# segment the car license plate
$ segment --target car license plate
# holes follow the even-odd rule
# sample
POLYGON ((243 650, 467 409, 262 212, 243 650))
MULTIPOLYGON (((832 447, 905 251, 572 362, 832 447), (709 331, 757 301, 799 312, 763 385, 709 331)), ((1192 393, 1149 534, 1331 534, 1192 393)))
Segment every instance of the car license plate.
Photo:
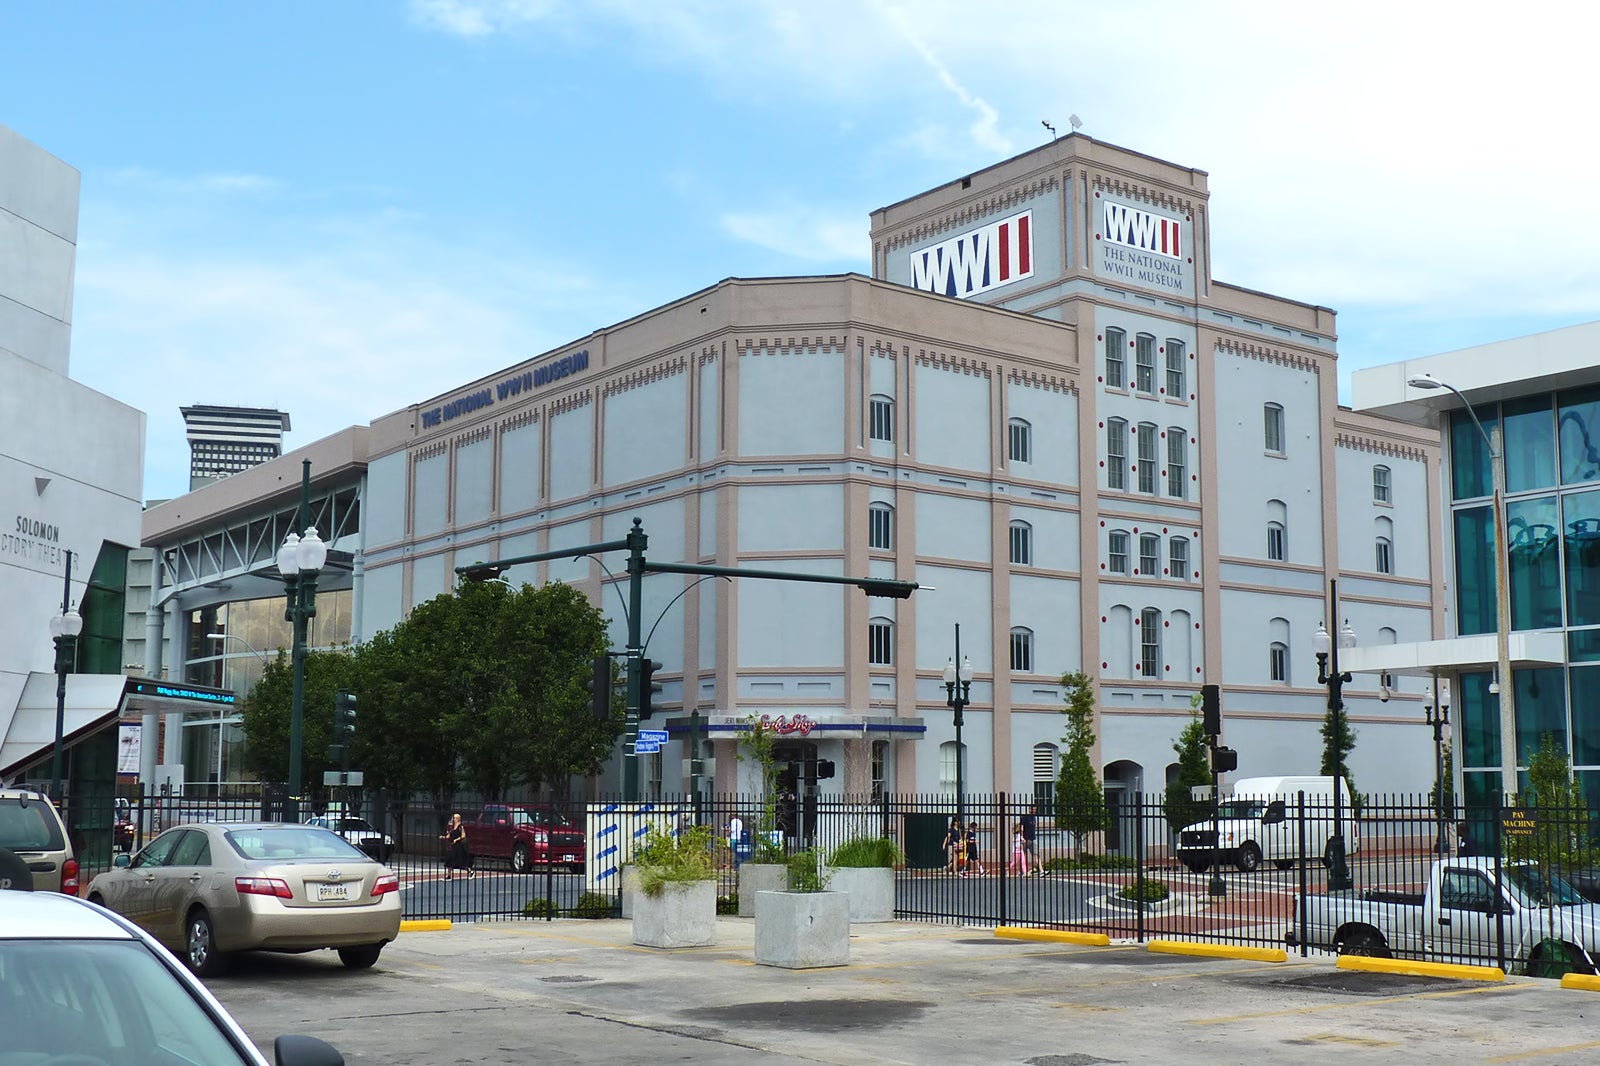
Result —
POLYGON ((347 885, 341 883, 318 883, 317 888, 317 898, 318 902, 335 901, 343 901, 348 899, 347 885))

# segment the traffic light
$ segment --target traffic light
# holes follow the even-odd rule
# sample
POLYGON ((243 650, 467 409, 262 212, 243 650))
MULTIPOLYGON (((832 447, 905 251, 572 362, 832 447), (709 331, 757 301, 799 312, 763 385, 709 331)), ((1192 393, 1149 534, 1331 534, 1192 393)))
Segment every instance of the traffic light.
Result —
POLYGON ((1203 725, 1204 731, 1208 736, 1215 737, 1221 734, 1221 721, 1220 688, 1217 684, 1207 684, 1201 688, 1203 725))
POLYGON ((642 659, 639 666, 640 675, 639 718, 642 721, 649 718, 653 712, 653 695, 662 691, 662 686, 653 680, 655 672, 661 669, 663 664, 656 660, 642 659))
POLYGON ((817 779, 829 779, 835 777, 836 767, 834 761, 827 759, 818 759, 816 765, 816 775, 817 779))
POLYGON ((1227 773, 1237 770, 1238 762, 1238 754, 1235 749, 1220 746, 1213 748, 1212 769, 1215 774, 1227 773))
POLYGON ((612 716, 613 694, 613 681, 610 654, 602 654, 592 659, 592 679, 586 684, 591 695, 590 708, 592 717, 599 721, 609 721, 612 716))
POLYGON ((333 727, 334 744, 348 744, 354 735, 357 712, 357 702, 356 695, 348 689, 340 689, 335 693, 333 727))

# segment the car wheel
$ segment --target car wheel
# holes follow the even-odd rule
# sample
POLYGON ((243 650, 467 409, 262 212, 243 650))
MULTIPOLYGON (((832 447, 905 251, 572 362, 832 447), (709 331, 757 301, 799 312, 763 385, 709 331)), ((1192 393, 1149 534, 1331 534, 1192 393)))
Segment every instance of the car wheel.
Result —
POLYGON ((195 975, 202 978, 219 975, 225 968, 225 956, 217 949, 212 923, 208 913, 203 908, 197 908, 188 915, 186 924, 184 961, 195 975))
POLYGON ((1289 870, 1294 864, 1294 860, 1274 860, 1275 867, 1279 870, 1289 870))
POLYGON ((1254 871, 1258 866, 1262 857, 1259 847, 1252 842, 1247 841, 1238 848, 1235 857, 1235 865, 1240 871, 1248 873, 1254 871))
POLYGON ((517 844, 512 853, 512 867, 514 872, 524 874, 529 872, 531 863, 528 848, 523 844, 517 844))
POLYGON ((1337 954, 1346 955, 1385 958, 1393 957, 1381 934, 1369 929, 1362 929, 1351 932, 1336 944, 1337 954))
POLYGON ((383 945, 378 944, 338 948, 338 955, 344 966, 350 969, 359 969, 370 968, 378 961, 383 945))

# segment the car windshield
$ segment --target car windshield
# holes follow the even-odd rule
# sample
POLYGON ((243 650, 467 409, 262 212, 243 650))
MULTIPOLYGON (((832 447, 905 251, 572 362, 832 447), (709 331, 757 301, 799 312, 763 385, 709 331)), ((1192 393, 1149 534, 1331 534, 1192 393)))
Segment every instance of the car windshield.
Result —
POLYGON ((303 859, 370 862, 364 853, 331 831, 311 826, 286 825, 232 829, 224 835, 238 853, 248 859, 292 860, 303 859))
POLYGON ((1544 871, 1533 865, 1508 865, 1503 868, 1504 881, 1524 907, 1556 907, 1579 906, 1588 902, 1561 875, 1544 871))
POLYGON ((1260 817, 1265 807, 1264 801, 1234 799, 1225 801, 1219 804, 1218 812, 1219 818, 1232 819, 1251 819, 1260 817))
POLYGON ((201 1002, 141 943, 135 941, 39 939, 0 941, 0 1062, 104 1062, 127 1066, 167 1066, 174 1063, 249 1064, 201 1002))

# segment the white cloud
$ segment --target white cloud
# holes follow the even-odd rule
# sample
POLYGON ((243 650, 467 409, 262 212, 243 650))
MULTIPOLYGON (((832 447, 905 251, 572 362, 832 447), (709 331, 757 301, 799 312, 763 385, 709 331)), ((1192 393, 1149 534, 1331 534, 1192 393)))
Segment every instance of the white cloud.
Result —
POLYGON ((865 269, 870 260, 870 247, 865 220, 858 213, 832 218, 819 209, 801 206, 773 210, 729 213, 721 216, 720 225, 733 237, 802 261, 836 263, 841 260, 855 260, 865 269))

